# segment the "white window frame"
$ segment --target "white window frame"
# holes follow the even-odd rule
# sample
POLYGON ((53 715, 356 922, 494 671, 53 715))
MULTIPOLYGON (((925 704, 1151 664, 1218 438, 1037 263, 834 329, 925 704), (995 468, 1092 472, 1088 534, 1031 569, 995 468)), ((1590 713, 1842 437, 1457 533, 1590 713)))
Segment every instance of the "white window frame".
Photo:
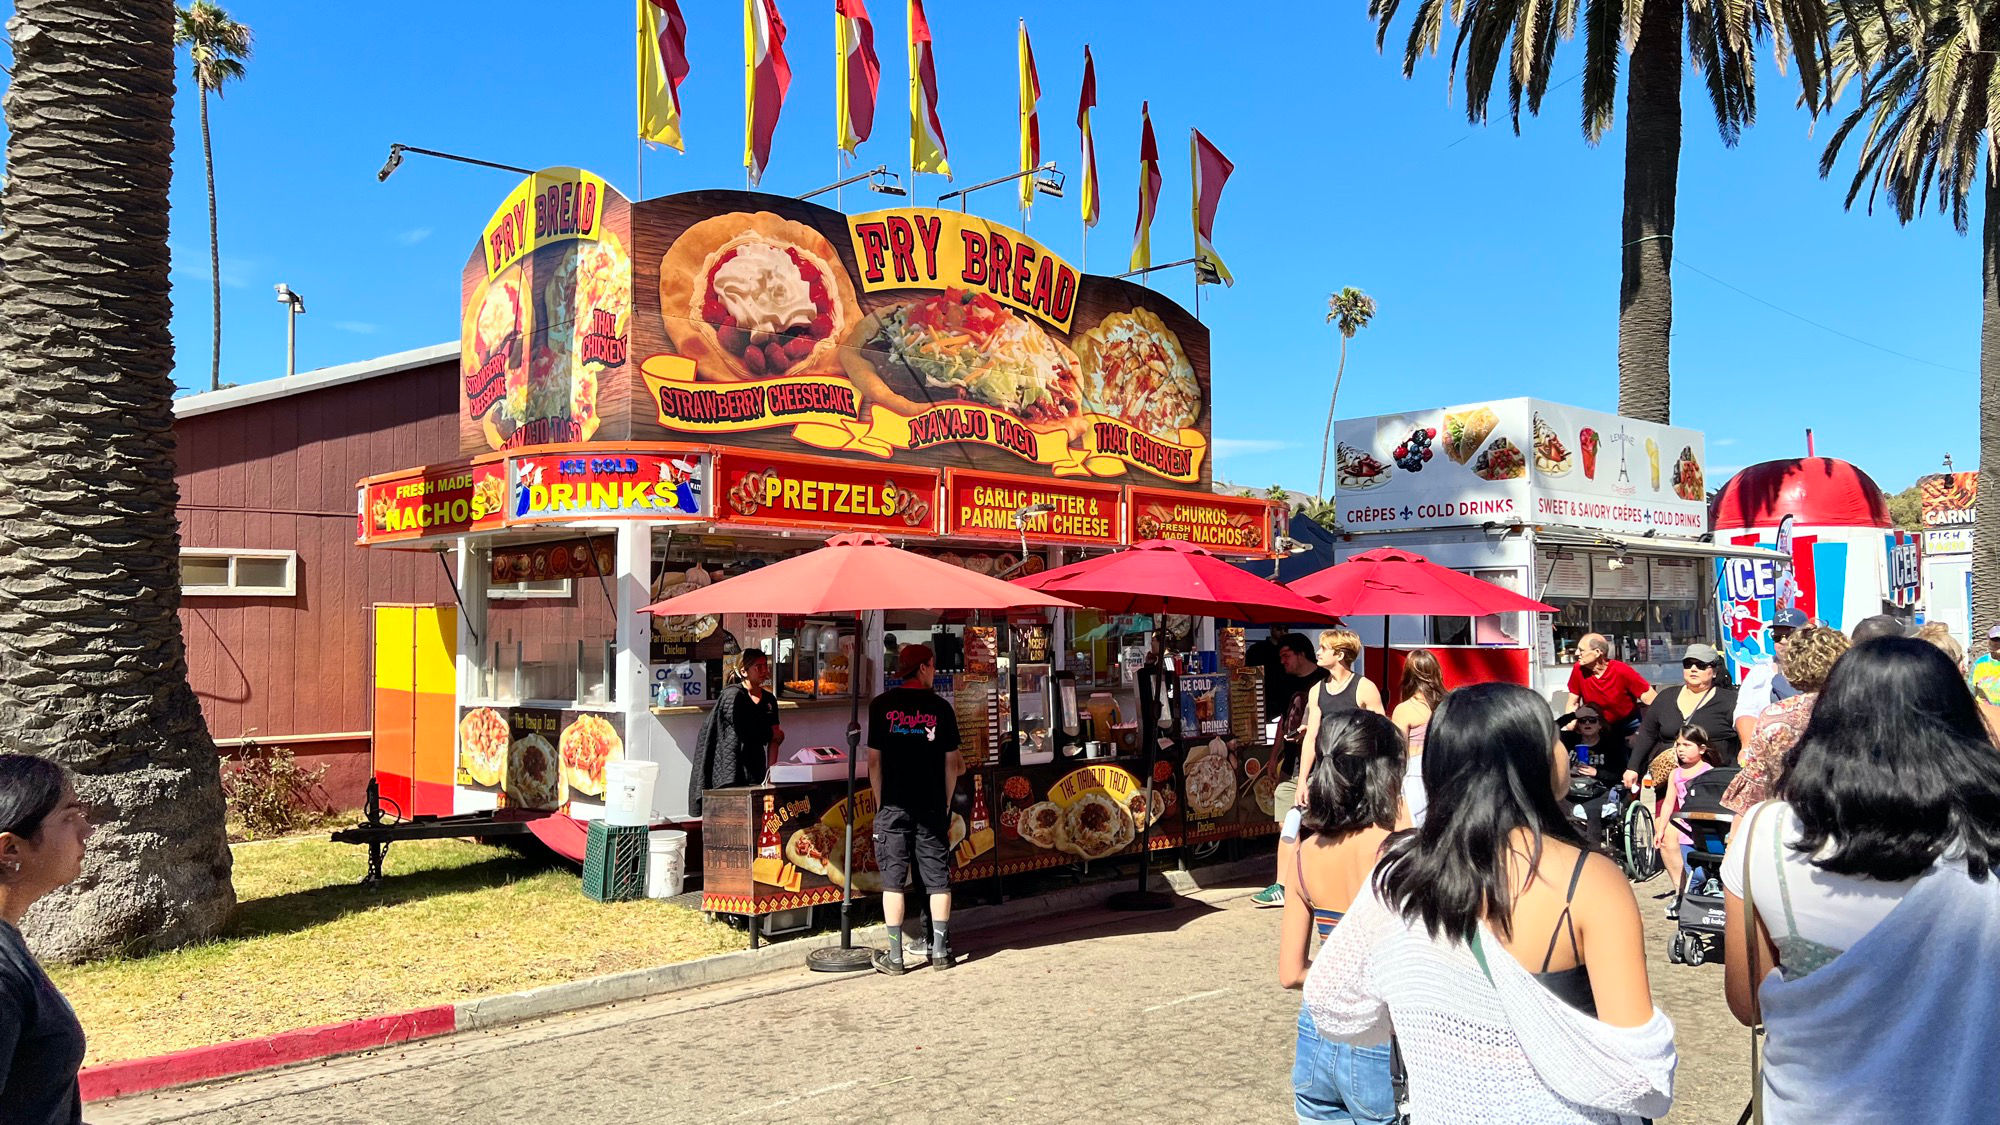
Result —
POLYGON ((535 580, 531 579, 512 583, 490 583, 487 589, 487 598, 496 600, 568 599, 573 593, 573 578, 535 580))
POLYGON ((182 584, 182 594, 189 596, 262 597, 296 597, 297 551, 235 548, 182 547, 181 558, 228 559, 229 585, 182 584), (243 586, 236 583, 237 562, 244 559, 262 561, 282 561, 285 565, 285 579, 282 586, 243 586))

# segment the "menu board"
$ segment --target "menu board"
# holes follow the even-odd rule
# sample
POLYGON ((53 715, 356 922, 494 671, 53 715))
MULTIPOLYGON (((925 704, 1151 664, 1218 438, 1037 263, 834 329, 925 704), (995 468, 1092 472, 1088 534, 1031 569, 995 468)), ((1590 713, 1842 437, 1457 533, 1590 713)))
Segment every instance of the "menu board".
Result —
POLYGON ((1652 577, 1652 597, 1661 600, 1695 600, 1699 598, 1699 578, 1696 563, 1692 560, 1655 559, 1651 561, 1652 577))
POLYGON ((1588 597, 1590 593, 1590 568, 1587 556, 1572 552, 1561 555, 1538 553, 1536 560, 1537 573, 1544 583, 1540 594, 1545 597, 1588 597))
POLYGON ((1632 560, 1630 565, 1611 566, 1611 559, 1601 555, 1592 557, 1591 568, 1595 594, 1597 598, 1629 599, 1644 600, 1648 593, 1647 569, 1642 560, 1632 560))

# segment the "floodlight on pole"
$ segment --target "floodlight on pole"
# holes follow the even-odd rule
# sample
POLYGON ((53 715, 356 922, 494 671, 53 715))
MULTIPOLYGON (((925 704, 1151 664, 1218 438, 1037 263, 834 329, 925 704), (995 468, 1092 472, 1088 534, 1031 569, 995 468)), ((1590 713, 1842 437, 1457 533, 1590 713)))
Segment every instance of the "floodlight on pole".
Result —
POLYGON ((305 304, 302 296, 289 288, 287 284, 281 282, 274 286, 277 302, 287 305, 287 356, 286 377, 295 375, 296 363, 296 321, 298 316, 306 313, 305 304))

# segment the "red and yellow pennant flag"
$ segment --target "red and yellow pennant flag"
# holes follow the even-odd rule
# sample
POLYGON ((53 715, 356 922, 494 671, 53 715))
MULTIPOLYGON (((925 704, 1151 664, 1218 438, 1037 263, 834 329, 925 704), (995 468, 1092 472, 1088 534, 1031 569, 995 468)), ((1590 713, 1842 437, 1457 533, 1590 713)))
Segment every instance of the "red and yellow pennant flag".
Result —
POLYGON ((1096 225, 1099 219, 1099 191, 1092 130, 1091 113, 1096 104, 1096 86, 1093 61, 1089 47, 1084 48, 1085 58, 1077 118, 1077 122, 1081 135, 1082 172, 1080 198, 1083 223, 1086 228, 1096 225))
POLYGON ((921 0, 908 0, 908 45, 910 65, 911 154, 910 165, 913 173, 931 173, 951 177, 945 141, 937 109, 938 89, 933 54, 931 33, 921 0))
POLYGON ((1220 283, 1230 287, 1234 278, 1212 246, 1214 222, 1221 194, 1234 166, 1211 142, 1196 130, 1191 130, 1192 213, 1194 229, 1194 252, 1197 283, 1220 283))
POLYGON ((1140 190, 1138 212, 1129 269, 1136 272, 1151 267, 1150 230, 1162 181, 1158 160, 1158 151, 1149 113, 1149 104, 1142 101, 1142 133, 1140 149, 1140 190))
POLYGON ((879 85, 880 65, 875 51, 872 24, 862 0, 835 0, 837 56, 836 72, 837 88, 838 147, 852 155, 859 144, 871 135, 879 85))
POLYGON ((745 163, 752 185, 758 184, 768 163, 772 137, 789 86, 791 72, 783 50, 786 29, 773 0, 745 0, 746 111, 746 138, 745 163))
MULTIPOLYGON (((1041 89, 1028 34, 1023 19, 1019 26, 1019 115, 1021 172, 1030 173, 1041 165, 1039 127, 1037 107, 1041 89)), ((1031 174, 1022 177, 1019 182, 1020 203, 1024 214, 1031 209, 1035 190, 1035 177, 1031 174)))
POLYGON ((686 26, 676 0, 638 0, 639 37, 638 48, 638 125, 640 138, 684 151, 680 125, 679 85, 690 71, 685 49, 686 26))

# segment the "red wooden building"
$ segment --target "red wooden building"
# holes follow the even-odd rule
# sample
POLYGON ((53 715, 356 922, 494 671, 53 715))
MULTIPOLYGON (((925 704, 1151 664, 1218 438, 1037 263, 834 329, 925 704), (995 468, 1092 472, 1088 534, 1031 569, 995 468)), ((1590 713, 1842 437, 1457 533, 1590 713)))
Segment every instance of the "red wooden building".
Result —
POLYGON ((227 756, 249 739, 265 747, 287 746, 309 767, 327 765, 326 789, 339 807, 358 806, 370 771, 372 717, 372 607, 379 605, 450 605, 453 585, 438 558, 430 553, 367 551, 357 548, 356 480, 388 468, 445 461, 459 456, 457 380, 458 344, 449 343, 246 386, 187 396, 176 401, 183 573, 182 619, 191 681, 217 744, 227 756))

